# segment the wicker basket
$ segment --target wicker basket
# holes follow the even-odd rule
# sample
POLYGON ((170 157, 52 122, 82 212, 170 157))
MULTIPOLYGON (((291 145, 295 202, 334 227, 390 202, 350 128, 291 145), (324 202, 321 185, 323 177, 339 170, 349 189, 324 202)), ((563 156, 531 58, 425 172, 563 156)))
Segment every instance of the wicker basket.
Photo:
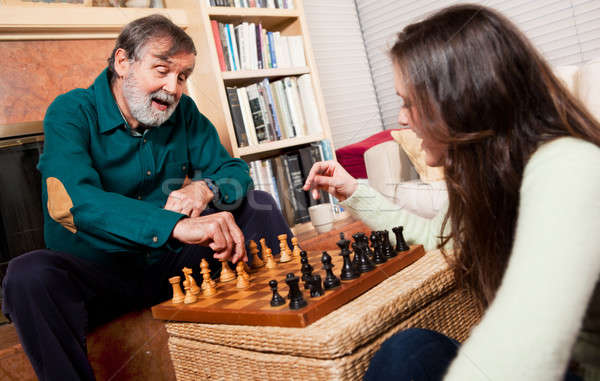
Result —
POLYGON ((467 337, 471 327, 478 321, 479 316, 473 300, 465 293, 454 289, 453 275, 438 251, 429 253, 408 268, 392 276, 373 289, 305 328, 260 327, 186 323, 169 323, 166 328, 170 336, 169 347, 178 380, 294 380, 352 380, 362 378, 371 358, 385 340, 400 330, 411 327, 430 328, 461 341, 467 337))

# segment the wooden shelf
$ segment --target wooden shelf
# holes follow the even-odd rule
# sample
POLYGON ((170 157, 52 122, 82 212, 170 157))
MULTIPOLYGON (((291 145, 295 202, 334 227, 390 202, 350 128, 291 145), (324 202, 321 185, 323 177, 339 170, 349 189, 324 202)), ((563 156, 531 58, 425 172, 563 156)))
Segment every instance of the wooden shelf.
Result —
POLYGON ((245 79, 258 79, 272 77, 280 77, 300 75, 310 73, 310 68, 306 67, 291 68, 273 69, 252 70, 232 71, 222 72, 222 76, 223 80, 227 83, 238 80, 245 79))
POLYGON ((237 150, 238 155, 241 157, 258 154, 265 152, 278 150, 283 148, 305 144, 319 141, 323 139, 322 134, 317 136, 307 136, 297 137, 289 139, 285 139, 276 141, 263 143, 255 145, 239 148, 237 150))
POLYGON ((185 29, 189 26, 186 12, 180 9, 134 8, 79 7, 51 7, 41 5, 37 6, 0 6, 0 40, 65 39, 83 39, 116 38, 123 25, 138 18, 152 14, 159 13, 168 17, 175 23, 185 29))
POLYGON ((245 18, 254 16, 264 18, 292 18, 299 17, 299 12, 295 9, 284 9, 262 8, 251 8, 229 7, 208 7, 208 12, 209 16, 228 16, 241 17, 245 18))

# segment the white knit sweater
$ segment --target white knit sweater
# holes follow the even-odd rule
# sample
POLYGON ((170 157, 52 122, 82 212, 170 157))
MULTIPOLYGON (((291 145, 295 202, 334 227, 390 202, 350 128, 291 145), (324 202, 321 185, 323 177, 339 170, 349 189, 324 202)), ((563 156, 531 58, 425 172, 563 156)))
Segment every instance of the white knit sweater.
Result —
MULTIPOLYGON (((530 380, 562 380, 573 346, 582 327, 582 321, 600 275, 600 147, 574 138, 560 138, 539 148, 526 165, 521 189, 515 240, 507 270, 494 300, 450 367, 444 380, 530 380)), ((403 224, 407 241, 422 243, 428 251, 436 247, 444 212, 430 220, 417 217, 401 210, 365 185, 360 185, 353 195, 342 203, 344 207, 375 230, 403 224)), ((599 316, 592 316, 592 307, 585 321, 590 321, 593 332, 588 332, 587 359, 600 368, 600 347, 588 344, 600 345, 599 316)))

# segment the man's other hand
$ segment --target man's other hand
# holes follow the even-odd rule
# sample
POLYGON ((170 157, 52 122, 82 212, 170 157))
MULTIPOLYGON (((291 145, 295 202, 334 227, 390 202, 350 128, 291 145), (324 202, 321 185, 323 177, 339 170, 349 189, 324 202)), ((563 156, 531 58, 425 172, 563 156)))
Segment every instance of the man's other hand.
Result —
POLYGON ((214 258, 221 260, 229 260, 236 264, 241 259, 247 262, 247 257, 245 247, 243 233, 237 225, 232 214, 228 212, 222 212, 199 217, 184 218, 179 221, 175 226, 172 232, 172 237, 186 244, 195 244, 209 247, 215 252, 214 258))
POLYGON ((164 209, 184 214, 190 217, 198 217, 204 211, 208 204, 213 200, 214 196, 213 192, 212 192, 204 181, 193 181, 188 184, 184 183, 183 187, 170 193, 166 203, 164 209))

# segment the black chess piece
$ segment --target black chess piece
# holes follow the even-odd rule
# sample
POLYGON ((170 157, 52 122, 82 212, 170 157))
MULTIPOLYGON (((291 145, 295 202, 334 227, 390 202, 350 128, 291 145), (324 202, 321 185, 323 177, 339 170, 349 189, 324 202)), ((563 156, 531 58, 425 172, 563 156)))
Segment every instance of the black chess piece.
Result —
POLYGON ((331 257, 325 250, 322 254, 321 261, 323 265, 323 268, 326 272, 326 276, 323 283, 325 290, 331 289, 337 287, 341 285, 340 279, 335 276, 332 270, 334 266, 331 262, 331 257))
POLYGON ((312 275, 313 267, 308 263, 308 259, 306 255, 305 256, 301 256, 301 271, 302 275, 301 278, 304 283, 304 287, 305 289, 309 289, 309 283, 308 281, 312 275))
POLYGON ((356 237, 354 237, 355 241, 352 246, 355 252, 354 262, 356 260, 358 271, 361 273, 369 272, 375 269, 375 265, 367 255, 368 249, 368 244, 365 243, 366 235, 361 233, 356 237))
POLYGON ((341 280, 349 280, 354 279, 360 276, 360 274, 353 265, 350 259, 350 255, 351 253, 349 249, 350 241, 345 239, 343 231, 340 235, 340 240, 336 244, 341 250, 340 254, 343 258, 343 263, 340 275, 341 280))
POLYGON ((383 248, 381 242, 381 236, 379 232, 373 231, 370 236, 371 246, 373 249, 373 262, 376 264, 382 264, 386 262, 387 260, 383 254, 383 248))
POLYGON ((286 303, 285 299, 278 293, 277 288, 277 281, 275 280, 270 280, 269 282, 269 286, 271 287, 273 294, 273 296, 271 300, 270 305, 274 307, 282 305, 286 303))
POLYGON ((310 296, 312 297, 316 297, 321 296, 325 293, 324 292, 322 285, 321 276, 318 274, 316 274, 311 277, 310 284, 311 284, 310 291, 310 296))
POLYGON ((299 284, 300 278, 296 276, 292 273, 287 273, 285 281, 289 288, 289 295, 290 301, 289 305, 290 309, 294 310, 302 308, 306 306, 307 304, 306 300, 304 299, 301 290, 300 292, 299 284))
POLYGON ((409 250, 409 247, 406 242, 403 236, 403 226, 397 226, 399 227, 394 227, 392 230, 394 233, 396 237, 396 249, 395 247, 396 252, 401 252, 409 250))
POLYGON ((389 240, 389 231, 385 229, 382 233, 383 242, 384 254, 387 258, 391 258, 397 256, 396 252, 392 246, 389 240))

